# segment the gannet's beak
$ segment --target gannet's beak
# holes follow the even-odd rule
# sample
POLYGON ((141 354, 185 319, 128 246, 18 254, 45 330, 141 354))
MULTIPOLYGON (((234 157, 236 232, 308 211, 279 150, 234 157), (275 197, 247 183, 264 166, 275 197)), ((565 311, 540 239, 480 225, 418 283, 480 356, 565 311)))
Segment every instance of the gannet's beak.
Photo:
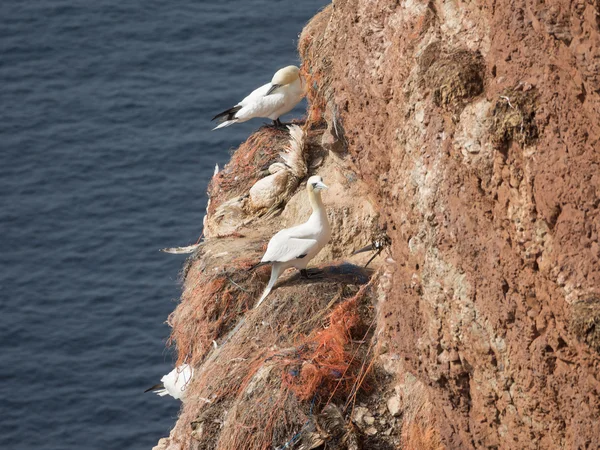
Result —
POLYGON ((372 243, 360 249, 353 252, 352 255, 354 255, 365 252, 374 250, 374 247, 372 243))
POLYGON ((269 95, 278 88, 282 86, 279 84, 273 84, 270 89, 269 89, 265 95, 269 95))
POLYGON ((325 190, 329 187, 322 182, 318 182, 315 184, 315 188, 318 190, 325 190))

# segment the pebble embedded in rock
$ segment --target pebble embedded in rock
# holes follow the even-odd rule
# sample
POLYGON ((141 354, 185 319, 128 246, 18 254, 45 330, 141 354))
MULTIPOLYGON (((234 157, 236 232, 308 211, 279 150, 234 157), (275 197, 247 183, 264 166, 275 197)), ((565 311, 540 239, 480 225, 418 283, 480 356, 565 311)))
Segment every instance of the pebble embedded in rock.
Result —
POLYGON ((389 399, 388 398, 387 404, 388 410, 392 416, 396 417, 396 416, 400 415, 401 409, 401 405, 400 398, 396 396, 394 396, 389 399))
POLYGON ((356 424, 362 424, 363 418, 366 414, 369 414, 369 410, 365 407, 362 407, 358 406, 354 411, 354 413, 352 419, 356 424))
POLYGON ((370 436, 376 435, 378 431, 377 430, 376 428, 371 426, 366 429, 365 429, 364 433, 370 436))

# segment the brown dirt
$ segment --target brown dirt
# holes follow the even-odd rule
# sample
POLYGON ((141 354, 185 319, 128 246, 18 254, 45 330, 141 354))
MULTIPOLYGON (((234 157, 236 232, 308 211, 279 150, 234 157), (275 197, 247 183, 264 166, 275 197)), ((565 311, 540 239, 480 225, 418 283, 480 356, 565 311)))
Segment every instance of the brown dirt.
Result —
POLYGON ((393 242, 392 259, 383 272, 387 294, 378 311, 387 351, 404 361, 402 371, 412 374, 425 385, 443 444, 449 448, 598 448, 600 444, 600 358, 597 352, 597 305, 589 306, 600 290, 600 64, 600 4, 596 1, 570 1, 417 2, 337 0, 306 26, 298 47, 316 86, 314 97, 330 130, 337 130, 361 180, 365 182, 393 242))

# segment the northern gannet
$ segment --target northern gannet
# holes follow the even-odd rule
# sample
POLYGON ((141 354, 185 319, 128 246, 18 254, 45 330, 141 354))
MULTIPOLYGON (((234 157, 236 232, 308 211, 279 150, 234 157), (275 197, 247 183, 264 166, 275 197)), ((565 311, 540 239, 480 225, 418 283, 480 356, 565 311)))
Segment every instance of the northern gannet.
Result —
POLYGON ((305 134, 299 126, 294 124, 288 126, 290 134, 290 140, 286 149, 279 154, 283 162, 275 162, 269 166, 269 175, 257 181, 249 190, 249 202, 248 206, 253 210, 266 210, 270 213, 274 212, 295 190, 301 181, 307 174, 308 169, 305 158, 305 134))
POLYGON ((222 122, 212 130, 229 126, 235 123, 244 122, 253 118, 268 118, 273 120, 275 126, 282 126, 279 117, 293 109, 303 98, 304 94, 299 68, 295 66, 287 66, 277 71, 270 82, 256 89, 235 106, 216 115, 212 120, 218 119, 222 122))
POLYGON ((309 277, 306 268, 308 263, 329 241, 331 232, 325 208, 322 202, 320 191, 327 189, 321 176, 313 176, 308 179, 306 188, 310 203, 313 211, 307 222, 297 226, 279 231, 270 240, 266 251, 261 261, 256 267, 268 264, 272 264, 271 277, 263 293, 256 306, 258 307, 271 291, 279 276, 287 269, 293 267, 299 269, 303 277, 309 277))
POLYGON ((160 396, 170 395, 176 399, 180 399, 183 401, 187 387, 193 375, 193 368, 187 364, 180 365, 161 378, 161 383, 151 387, 144 392, 152 391, 153 392, 160 396))

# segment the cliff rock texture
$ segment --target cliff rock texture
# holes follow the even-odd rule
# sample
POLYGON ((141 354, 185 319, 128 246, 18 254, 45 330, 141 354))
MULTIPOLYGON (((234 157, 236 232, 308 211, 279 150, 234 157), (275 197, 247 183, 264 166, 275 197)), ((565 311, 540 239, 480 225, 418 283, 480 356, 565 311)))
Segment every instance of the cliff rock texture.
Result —
POLYGON ((391 353, 399 356, 404 370, 425 383, 443 442, 448 448, 597 448, 600 444, 600 376, 598 336, 600 297, 600 207, 600 3, 592 1, 509 2, 413 1, 336 1, 306 27, 299 46, 311 74, 332 132, 345 142, 361 180, 366 183, 393 241, 390 285, 386 299, 379 306, 380 324, 391 353))
POLYGON ((183 300, 170 319, 179 357, 198 368, 172 437, 161 442, 159 448, 324 448, 484 448, 522 449, 547 448, 590 449, 600 447, 600 15, 598 0, 504 1, 336 0, 309 22, 298 42, 311 102, 304 130, 304 155, 308 175, 319 172, 332 189, 323 196, 335 232, 329 245, 313 263, 325 269, 325 279, 301 282, 291 270, 259 309, 251 310, 268 276, 268 270, 251 274, 245 270, 260 259, 265 244, 275 231, 305 219, 309 212, 301 180, 292 179, 272 207, 253 207, 247 193, 288 142, 287 132, 265 128, 253 135, 213 180, 205 228, 207 239, 185 267, 183 300), (350 257, 351 252, 385 231, 393 245, 375 260, 372 273, 359 268, 370 256, 350 257), (320 422, 325 414, 338 417, 346 428, 337 435, 320 422), (304 442, 310 428, 316 447, 304 442))

